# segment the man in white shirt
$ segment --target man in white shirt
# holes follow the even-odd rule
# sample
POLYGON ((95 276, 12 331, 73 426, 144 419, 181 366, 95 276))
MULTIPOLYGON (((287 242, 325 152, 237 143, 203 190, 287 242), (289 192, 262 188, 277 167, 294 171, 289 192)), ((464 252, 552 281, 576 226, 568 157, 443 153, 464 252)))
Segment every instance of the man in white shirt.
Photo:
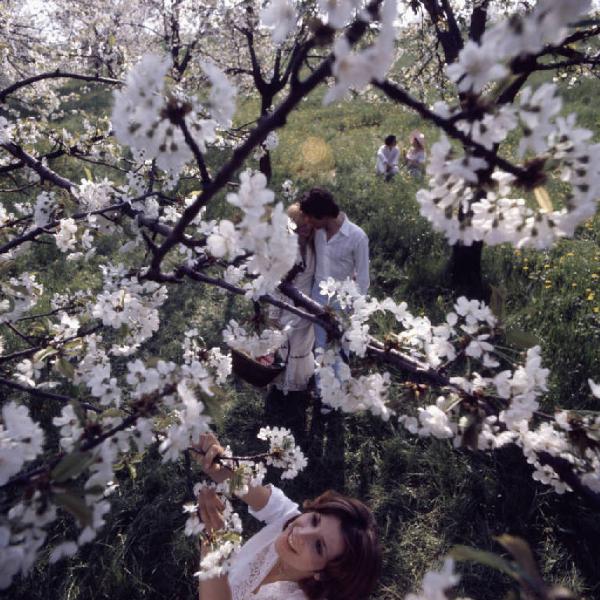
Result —
POLYGON ((398 167, 400 153, 397 144, 396 136, 392 135, 388 135, 384 141, 385 143, 378 149, 377 156, 376 169, 377 173, 385 176, 386 181, 391 180, 393 176, 399 172, 399 165, 398 167))
MULTIPOLYGON (((328 304, 328 298, 320 294, 320 282, 330 277, 340 281, 350 278, 355 280, 362 294, 366 294, 370 285, 369 270, 369 244, 368 237, 362 229, 348 219, 335 202, 332 193, 322 188, 313 188, 304 194, 300 202, 300 207, 315 230, 314 239, 316 259, 315 277, 312 294, 312 298, 322 304, 328 304)), ((326 344, 326 332, 320 327, 315 327, 315 348, 324 348, 326 344)))

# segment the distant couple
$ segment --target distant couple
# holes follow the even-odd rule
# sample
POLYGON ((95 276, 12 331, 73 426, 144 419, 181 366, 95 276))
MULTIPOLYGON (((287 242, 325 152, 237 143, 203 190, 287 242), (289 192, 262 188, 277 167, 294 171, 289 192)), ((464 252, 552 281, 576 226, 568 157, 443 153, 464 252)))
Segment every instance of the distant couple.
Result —
MULTIPOLYGON (((386 181, 390 181, 399 171, 399 165, 400 151, 397 145, 397 140, 395 135, 388 135, 385 139, 383 144, 379 149, 377 153, 376 168, 377 173, 384 176, 386 181)), ((422 176, 424 172, 426 159, 425 138, 424 134, 417 130, 413 130, 410 135, 410 146, 404 156, 404 161, 411 176, 416 177, 422 176)))
MULTIPOLYGON (((340 210, 331 193, 326 189, 315 187, 304 193, 297 202, 288 208, 288 215, 295 226, 299 245, 298 263, 301 269, 291 282, 295 287, 314 300, 326 306, 330 300, 321 294, 319 283, 331 277, 338 282, 349 278, 355 280, 361 293, 366 294, 369 287, 369 243, 367 235, 340 210)), ((288 345, 280 351, 287 362, 285 372, 273 383, 284 392, 306 390, 310 379, 314 373, 314 349, 326 348, 327 336, 324 329, 285 310, 276 316, 280 326, 288 328, 288 345)))

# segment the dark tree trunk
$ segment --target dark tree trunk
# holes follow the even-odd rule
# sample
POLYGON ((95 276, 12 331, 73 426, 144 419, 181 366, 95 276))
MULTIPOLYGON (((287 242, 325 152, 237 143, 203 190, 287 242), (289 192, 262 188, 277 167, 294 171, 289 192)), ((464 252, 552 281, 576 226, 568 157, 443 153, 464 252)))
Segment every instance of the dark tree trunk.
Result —
MULTIPOLYGON (((267 179, 267 182, 270 182, 272 175, 272 167, 270 154, 269 150, 266 150, 259 160, 259 170, 264 174, 267 179)), ((261 95, 261 117, 264 117, 268 115, 273 101, 273 95, 270 93, 263 93, 261 95)))
POLYGON ((453 286, 458 295, 466 295, 467 297, 485 300, 487 296, 486 290, 483 282, 481 261, 483 244, 482 242, 474 242, 471 246, 467 246, 460 244, 454 244, 452 251, 452 256, 450 262, 450 275, 453 286))
POLYGON ((259 169, 266 177, 268 182, 270 181, 272 174, 272 168, 270 154, 269 150, 265 150, 265 152, 259 160, 259 169))

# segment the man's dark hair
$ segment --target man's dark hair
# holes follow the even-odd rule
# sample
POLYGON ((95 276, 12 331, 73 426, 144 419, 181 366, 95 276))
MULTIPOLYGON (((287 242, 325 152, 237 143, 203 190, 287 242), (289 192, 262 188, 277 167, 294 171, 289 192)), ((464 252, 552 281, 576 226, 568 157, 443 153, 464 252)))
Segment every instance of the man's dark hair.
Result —
POLYGON ((397 140, 395 135, 388 135, 385 139, 384 141, 386 145, 390 146, 395 143, 396 143, 397 140))
POLYGON ((340 210, 333 198, 333 195, 326 189, 316 187, 309 190, 302 195, 299 201, 300 207, 303 213, 308 216, 318 219, 329 218, 335 218, 339 215, 340 210))

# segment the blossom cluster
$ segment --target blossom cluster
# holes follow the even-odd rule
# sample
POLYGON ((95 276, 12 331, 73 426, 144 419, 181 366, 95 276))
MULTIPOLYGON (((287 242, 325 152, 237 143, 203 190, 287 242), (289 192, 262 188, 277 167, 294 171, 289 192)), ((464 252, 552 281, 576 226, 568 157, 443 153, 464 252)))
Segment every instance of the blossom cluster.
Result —
MULTIPOLYGON (((540 346, 527 350, 524 364, 505 369, 494 343, 501 333, 497 328, 497 319, 483 302, 460 297, 442 324, 434 325, 426 316, 414 316, 408 311, 406 303, 397 304, 390 297, 382 301, 360 295, 354 281, 337 282, 331 279, 320 283, 321 293, 332 300, 331 307, 339 307, 337 314, 344 327, 339 347, 334 347, 321 354, 316 372, 324 402, 347 413, 367 409, 387 420, 395 413, 389 406, 390 375, 386 372, 354 377, 349 364, 340 359, 340 352, 361 357, 378 344, 369 334, 369 318, 376 312, 392 313, 401 330, 386 334, 390 348, 401 352, 421 370, 449 369, 463 358, 468 358, 472 366, 466 374, 449 375, 444 382, 435 384, 435 403, 417 407, 416 415, 398 414, 397 419, 409 432, 421 436, 452 440, 454 446, 469 445, 482 450, 490 450, 512 443, 520 447, 526 459, 533 466, 533 478, 551 486, 559 493, 571 490, 550 465, 540 463, 538 454, 542 452, 567 461, 592 490, 600 489, 600 455, 596 448, 594 432, 600 425, 600 419, 559 412, 552 418, 539 421, 540 398, 547 391, 548 369, 543 367, 540 346), (588 439, 582 451, 580 439, 588 439)), ((591 391, 595 394, 595 383, 590 381, 591 391)))
POLYGON ((130 277, 122 265, 102 265, 102 269, 104 280, 104 287, 102 292, 98 294, 90 307, 90 314, 94 317, 101 319, 103 324, 116 330, 125 331, 125 335, 120 343, 113 345, 111 353, 126 356, 131 354, 159 328, 159 322, 158 308, 167 300, 167 291, 165 287, 150 281, 139 281, 137 277, 130 277))
POLYGON ((44 289, 43 285, 37 282, 36 275, 32 273, 24 272, 18 277, 12 277, 6 282, 0 283, 0 290, 2 293, 2 299, 0 299, 0 323, 9 322, 14 322, 24 314, 34 307, 43 293, 44 289))
POLYGON ((206 535, 204 525, 199 517, 199 508, 197 504, 191 503, 184 505, 184 512, 189 515, 185 525, 185 533, 188 537, 201 535, 210 543, 210 550, 201 557, 199 570, 193 575, 201 580, 212 579, 226 574, 229 570, 233 560, 242 543, 242 524, 238 514, 234 510, 226 495, 228 491, 226 485, 209 482, 196 483, 193 489, 195 498, 204 487, 214 489, 220 496, 224 505, 224 509, 221 514, 223 521, 223 527, 219 530, 206 535))
MULTIPOLYGON (((525 246, 545 248, 558 238, 572 236, 577 226, 595 213, 597 206, 596 190, 600 176, 598 164, 600 145, 589 143, 592 133, 576 126, 575 115, 559 116, 561 104, 555 84, 544 84, 536 90, 527 87, 521 92, 519 105, 503 106, 486 114, 481 121, 458 120, 457 127, 465 131, 476 142, 489 149, 495 144, 505 140, 507 135, 521 125, 524 134, 520 141, 519 152, 524 155, 529 149, 542 159, 545 170, 558 172, 561 180, 569 186, 570 192, 563 206, 555 207, 545 188, 541 185, 534 189, 535 207, 523 197, 514 197, 517 178, 512 174, 496 169, 487 180, 482 181, 480 175, 489 168, 485 159, 457 151, 444 135, 433 145, 427 171, 429 177, 429 189, 422 189, 416 194, 421 213, 435 228, 444 232, 450 243, 460 242, 469 245, 475 241, 483 241, 490 245, 508 242, 520 247, 525 246)), ((442 103, 438 103, 435 110, 450 116, 456 113, 442 103)))
MULTIPOLYGON (((518 156, 528 158, 528 164, 540 163, 540 173, 534 174, 539 182, 533 185, 533 200, 522 197, 517 189, 523 182, 513 174, 496 167, 471 148, 459 152, 444 135, 433 145, 427 169, 429 187, 417 193, 421 214, 431 222, 434 228, 443 232, 452 244, 459 242, 469 245, 478 240, 491 245, 508 242, 518 246, 545 248, 561 237, 572 236, 577 226, 597 211, 597 190, 600 179, 600 145, 591 143, 592 131, 577 127, 575 114, 560 116, 562 105, 556 84, 544 83, 537 88, 525 87, 514 104, 497 104, 491 98, 480 101, 477 116, 439 101, 432 109, 441 117, 454 119, 457 128, 475 143, 491 151, 513 132, 520 130, 518 156), (555 174, 570 188, 560 207, 554 205, 542 181, 555 174)), ((480 42, 468 41, 455 62, 447 67, 447 74, 463 94, 484 94, 494 82, 499 85, 510 73, 508 66, 513 59, 537 54, 545 47, 560 44, 567 36, 567 27, 590 9, 590 0, 579 0, 567 3, 556 0, 540 0, 531 11, 500 23, 486 30, 480 42)))
MULTIPOLYGON (((365 49, 354 51, 349 41, 345 35, 338 37, 334 44, 333 53, 335 59, 332 68, 332 73, 335 78, 335 83, 328 91, 323 100, 326 104, 344 98, 351 89, 362 89, 373 80, 380 82, 384 80, 395 59, 395 44, 397 32, 395 24, 398 11, 397 0, 384 0, 379 18, 380 24, 380 31, 374 42, 365 49)), ((329 23, 336 28, 343 27, 351 15, 357 8, 357 4, 351 0, 344 0, 340 2, 322 2, 321 4, 328 9, 329 23)))
POLYGON ((165 79, 172 66, 171 58, 155 54, 146 54, 128 73, 125 87, 115 93, 115 100, 111 119, 117 140, 121 143, 144 153, 145 159, 155 159, 158 167, 176 177, 193 155, 192 149, 186 140, 183 125, 188 129, 201 152, 206 151, 206 144, 215 141, 215 130, 218 124, 229 126, 235 108, 235 88, 231 85, 222 71, 212 63, 204 63, 203 68, 212 85, 209 110, 214 118, 201 118, 205 110, 198 100, 174 89, 169 94, 165 94, 165 79))
MULTIPOLYGON (((104 517, 111 507, 107 498, 114 490, 115 466, 123 455, 143 452, 150 443, 157 443, 164 460, 176 460, 210 425, 211 419, 202 400, 203 395, 211 395, 217 382, 222 382, 231 370, 231 359, 217 348, 203 349, 197 330, 187 331, 182 364, 159 360, 145 364, 138 358, 130 359, 124 372, 114 370, 110 357, 122 355, 97 332, 77 339, 81 320, 59 309, 52 325, 53 346, 42 350, 32 360, 26 359, 17 364, 13 378, 33 388, 48 385, 42 378, 42 366, 45 361, 64 361, 59 373, 77 385, 85 385, 104 410, 100 411, 76 402, 65 405, 52 422, 59 435, 58 445, 65 456, 43 473, 40 487, 32 480, 32 493, 20 499, 9 511, 2 535, 3 587, 8 586, 16 574, 28 572, 47 537, 47 529, 59 516, 62 510, 72 513, 80 527, 77 536, 58 545, 50 552, 52 561, 74 554, 80 546, 92 540, 104 523, 104 517), (76 357, 76 366, 68 362, 76 357), (161 431, 155 424, 160 421, 161 431)), ((11 402, 3 407, 0 429, 0 485, 5 483, 42 452, 44 435, 39 425, 31 419, 25 406, 11 402)), ((106 270, 117 286, 123 273, 116 268, 106 270)), ((263 469, 249 475, 248 481, 262 480, 263 469)), ((56 297, 55 303, 64 307, 65 300, 56 297)))
POLYGON ((266 464, 282 470, 281 479, 292 479, 307 466, 307 461, 300 447, 295 445, 295 441, 289 430, 283 428, 273 427, 262 427, 257 435, 258 439, 266 441, 270 443, 266 464))
POLYGON ((293 266, 297 256, 297 236, 287 228, 288 219, 282 204, 271 206, 274 199, 274 192, 267 187, 267 180, 263 173, 248 170, 241 173, 239 191, 227 194, 227 202, 241 210, 243 214, 242 220, 236 224, 226 219, 219 221, 207 239, 207 250, 213 257, 231 259, 249 254, 251 255, 237 269, 253 277, 244 286, 248 294, 255 298, 272 291, 293 266))
POLYGON ((44 440, 44 434, 40 426, 31 419, 27 407, 18 405, 13 401, 2 406, 2 423, 0 423, 0 485, 4 485, 11 477, 20 471, 25 462, 33 460, 42 452, 44 440))
POLYGON ((260 335, 254 334, 248 334, 245 329, 234 320, 230 320, 229 324, 223 331, 223 340, 232 348, 245 353, 254 358, 271 354, 281 347, 287 339, 285 332, 275 329, 266 329, 262 331, 260 335))

